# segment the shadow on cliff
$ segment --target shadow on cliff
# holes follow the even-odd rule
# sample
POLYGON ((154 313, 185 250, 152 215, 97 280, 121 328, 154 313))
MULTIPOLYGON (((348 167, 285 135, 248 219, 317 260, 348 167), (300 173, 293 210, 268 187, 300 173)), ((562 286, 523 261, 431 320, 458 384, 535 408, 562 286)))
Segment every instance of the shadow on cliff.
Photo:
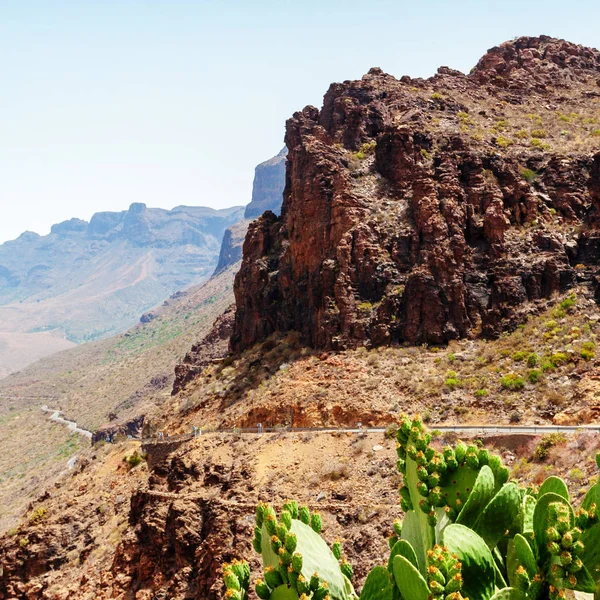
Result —
POLYGON ((313 350, 302 345, 300 333, 292 332, 285 335, 272 335, 263 342, 256 345, 240 354, 229 355, 218 367, 214 376, 216 380, 229 375, 234 368, 236 373, 222 398, 221 409, 228 408, 245 397, 250 390, 257 389, 266 381, 281 370, 287 370, 290 364, 301 357, 305 357, 313 353, 313 350))

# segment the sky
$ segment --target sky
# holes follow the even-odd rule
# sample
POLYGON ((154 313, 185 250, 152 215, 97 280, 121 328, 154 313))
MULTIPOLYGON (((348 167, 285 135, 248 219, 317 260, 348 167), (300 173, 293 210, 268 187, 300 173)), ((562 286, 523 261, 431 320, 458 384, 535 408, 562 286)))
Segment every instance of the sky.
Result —
POLYGON ((254 166, 276 154, 283 146, 286 119, 309 103, 319 107, 330 83, 359 78, 375 65, 394 75, 431 76, 441 64, 468 72, 488 48, 520 35, 549 35, 600 48, 600 3, 593 1, 386 0, 303 0, 185 0, 0 0, 0 243, 29 230, 46 235, 52 224, 74 217, 88 220, 95 211, 126 209, 133 201, 167 209, 182 204, 221 208, 250 202, 254 166))

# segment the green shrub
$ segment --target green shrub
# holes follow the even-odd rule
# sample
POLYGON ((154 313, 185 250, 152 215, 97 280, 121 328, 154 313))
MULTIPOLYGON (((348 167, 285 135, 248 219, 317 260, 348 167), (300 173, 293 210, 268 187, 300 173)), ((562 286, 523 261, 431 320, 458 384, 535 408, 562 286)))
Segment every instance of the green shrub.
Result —
POLYGON ((523 377, 515 373, 510 373, 500 378, 500 383, 503 388, 508 389, 514 391, 523 389, 525 385, 525 381, 523 377))
POLYGON ((574 307, 575 307, 576 303, 576 298, 573 294, 563 300, 560 304, 559 306, 564 310, 567 312, 571 312, 574 307))
POLYGON ((445 384, 448 387, 452 390, 453 390, 461 385, 461 383, 455 371, 448 371, 446 375, 445 384))
POLYGON ((581 357, 586 361, 592 360, 595 356, 594 352, 588 350, 582 349, 581 352, 581 357))
POLYGON ((515 362, 521 362, 523 361, 527 358, 528 354, 526 351, 518 351, 513 353, 512 358, 515 362))
POLYGON ((449 353, 447 356, 448 361, 452 363, 453 362, 456 360, 456 357, 454 353, 449 353))
POLYGON ((530 383, 535 384, 539 382, 541 378, 542 374, 540 370, 534 369, 530 371, 528 375, 528 379, 530 383))
POLYGON ((593 137, 600 137, 600 129, 595 129, 591 131, 590 134, 593 137))
POLYGON ((547 457, 551 448, 566 443, 567 439, 563 434, 557 433, 553 433, 544 435, 536 447, 533 454, 535 459, 541 461, 545 460, 547 457))
POLYGON ((531 169, 527 168, 522 168, 521 173, 524 179, 530 184, 536 181, 539 176, 537 172, 531 169))
POLYGON ((557 352, 557 353, 552 354, 549 359, 553 366, 557 367, 562 365, 568 362, 568 357, 565 353, 561 352, 557 352))
POLYGON ((130 469, 135 467, 141 463, 146 459, 146 455, 142 454, 135 450, 131 455, 125 456, 123 460, 124 460, 130 469))
POLYGON ((435 92, 431 94, 431 99, 434 100, 443 100, 443 98, 442 94, 435 92))
POLYGON ((572 469, 569 473, 569 477, 574 481, 581 481, 585 478, 585 474, 581 469, 576 467, 572 469))
POLYGON ((363 160, 368 156, 373 155, 375 151, 376 147, 376 143, 374 140, 373 142, 363 143, 360 148, 355 154, 356 158, 363 160))
POLYGON ((479 398, 480 397, 484 397, 488 395, 489 393, 487 389, 486 388, 483 388, 476 390, 474 393, 475 396, 479 398))
POLYGON ((48 512, 47 508, 43 507, 38 507, 32 511, 29 517, 29 523, 33 525, 38 523, 44 520, 47 516, 48 512))
POLYGON ((530 353, 527 357, 527 366, 531 368, 538 366, 539 362, 539 355, 535 353, 530 353))
POLYGON ((514 142, 510 139, 505 137, 505 136, 500 135, 496 137, 495 141, 496 145, 500 147, 505 149, 512 145, 513 145, 514 142))
POLYGON ((543 373, 550 372, 555 370, 555 367, 550 361, 546 360, 541 365, 541 369, 543 373))
POLYGON ((531 131, 531 137, 534 138, 546 138, 547 136, 547 132, 543 129, 536 129, 531 131))
POLYGON ((533 138, 532 140, 531 138, 530 144, 531 146, 537 149, 544 150, 548 150, 550 147, 550 145, 541 141, 541 140, 537 138, 533 138))

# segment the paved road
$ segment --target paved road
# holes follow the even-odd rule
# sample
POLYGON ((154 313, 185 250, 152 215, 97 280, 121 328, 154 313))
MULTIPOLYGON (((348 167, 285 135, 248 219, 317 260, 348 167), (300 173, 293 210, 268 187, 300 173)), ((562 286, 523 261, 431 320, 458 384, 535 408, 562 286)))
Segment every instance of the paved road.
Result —
MULTIPOLYGON (((432 431, 449 432, 486 436, 497 435, 541 435, 549 433, 571 433, 590 432, 600 434, 600 425, 562 426, 550 425, 546 426, 536 425, 513 426, 463 425, 439 426, 428 424, 428 429, 432 431)), ((143 443, 151 443, 158 444, 189 440, 204 435, 230 435, 251 434, 255 435, 285 433, 374 433, 381 434, 386 432, 386 428, 368 428, 364 427, 348 428, 261 428, 213 429, 203 430, 198 428, 196 435, 191 433, 172 436, 165 438, 147 438, 142 440, 143 443)))
POLYGON ((61 411, 49 408, 49 407, 45 405, 41 407, 42 411, 46 412, 51 413, 50 418, 53 421, 66 425, 68 429, 75 433, 79 434, 89 439, 93 438, 92 437, 92 432, 78 427, 76 422, 65 419, 61 417, 61 411))
MULTIPOLYGON (((431 431, 466 433, 483 433, 487 435, 518 434, 530 434, 534 435, 548 433, 575 433, 585 431, 600 433, 600 425, 564 426, 557 426, 553 425, 547 426, 488 426, 484 425, 466 426, 444 426, 428 425, 428 429, 431 431)), ((364 431, 380 433, 385 432, 385 428, 380 428, 360 429, 356 428, 345 431, 356 432, 364 431)))

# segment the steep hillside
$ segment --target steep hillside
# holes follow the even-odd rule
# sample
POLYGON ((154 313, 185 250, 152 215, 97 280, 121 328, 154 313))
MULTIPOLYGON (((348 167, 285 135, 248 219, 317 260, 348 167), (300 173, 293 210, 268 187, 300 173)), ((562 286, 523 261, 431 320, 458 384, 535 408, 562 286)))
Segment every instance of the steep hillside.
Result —
MULTIPOLYGON (((0 580, 0 597, 53 600, 111 598, 216 600, 223 595, 218 566, 234 558, 250 555, 255 503, 261 498, 280 503, 291 496, 322 512, 327 540, 343 538, 360 587, 371 564, 385 560, 392 520, 398 515, 395 443, 382 434, 280 434, 253 436, 204 435, 177 448, 165 459, 151 457, 152 472, 145 462, 130 470, 123 459, 139 447, 131 441, 96 447, 74 471, 61 475, 54 487, 31 503, 19 525, 0 540, 0 559, 5 575, 0 580)), ((235 357, 213 364, 206 363, 156 415, 155 424, 168 433, 189 432, 192 425, 203 428, 256 424, 275 425, 392 425, 401 411, 420 412, 431 425, 458 423, 501 424, 600 422, 600 362, 596 357, 600 318, 595 302, 581 287, 575 297, 556 298, 540 315, 531 315, 525 326, 497 340, 455 340, 447 347, 386 347, 329 352, 313 351, 299 344, 298 336, 275 337, 235 357)), ((599 447, 596 434, 583 433, 544 440, 533 436, 501 436, 490 442, 500 450, 514 477, 538 483, 550 473, 564 476, 575 498, 597 473, 593 458, 599 447)), ((200 343, 183 363, 189 365, 204 352, 200 343)), ((221 317, 207 338, 220 340, 221 317)))
POLYGON ((600 256, 600 89, 600 52, 548 37, 521 38, 490 50, 467 76, 443 66, 432 79, 395 78, 375 68, 360 80, 331 85, 321 110, 309 106, 287 121, 287 181, 280 218, 269 212, 251 225, 244 246, 244 258, 235 286, 237 310, 233 347, 240 351, 276 332, 300 331, 305 342, 317 348, 333 349, 400 342, 437 344, 468 336, 494 336, 517 325, 534 303, 570 289, 579 280, 597 287, 600 256))
POLYGON ((218 210, 200 207, 178 207, 170 211, 148 208, 138 202, 122 213, 97 213, 89 222, 73 219, 53 226, 50 234, 42 237, 30 232, 0 246, 0 375, 19 368, 46 354, 61 350, 73 344, 108 336, 132 326, 142 313, 177 290, 199 283, 212 273, 217 262, 220 241, 226 228, 243 217, 243 207, 218 210))
POLYGON ((219 254, 218 262, 213 275, 217 275, 225 269, 241 260, 243 243, 247 232, 248 227, 251 221, 248 219, 244 219, 227 228, 224 233, 219 254))
POLYGON ((65 415, 86 429, 95 430, 100 427, 125 428, 127 422, 144 414, 149 421, 159 409, 168 410, 175 368, 191 345, 208 333, 216 317, 231 304, 233 277, 238 264, 205 283, 175 295, 147 314, 146 320, 123 334, 52 355, 0 381, 0 507, 0 529, 4 530, 11 525, 24 506, 59 473, 65 469, 67 461, 75 455, 83 453, 90 442, 71 435, 65 427, 51 423, 39 407, 45 404, 61 409, 65 415))

